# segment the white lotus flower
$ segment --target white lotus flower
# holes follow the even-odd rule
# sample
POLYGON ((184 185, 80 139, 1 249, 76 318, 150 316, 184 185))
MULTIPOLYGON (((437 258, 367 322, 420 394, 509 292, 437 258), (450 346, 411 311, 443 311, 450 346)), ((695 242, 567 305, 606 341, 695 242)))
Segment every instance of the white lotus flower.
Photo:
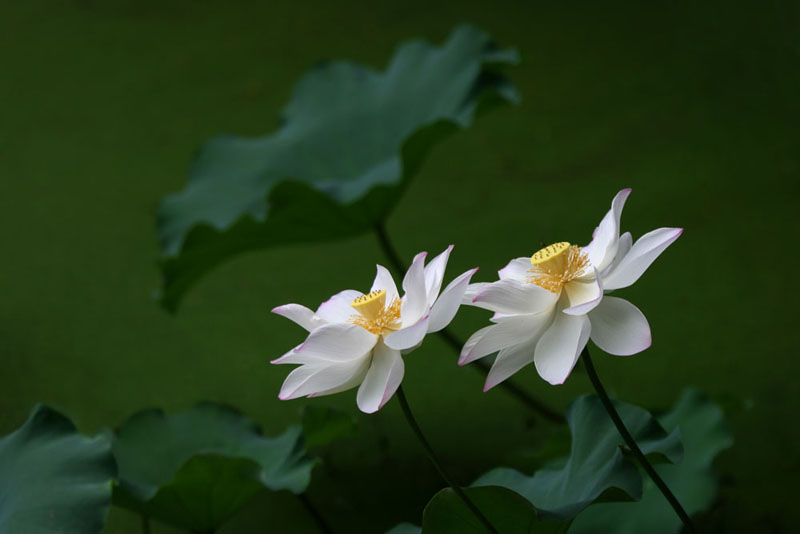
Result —
POLYGON ((516 258, 498 273, 501 280, 491 283, 471 284, 465 296, 465 303, 494 311, 493 324, 478 331, 469 338, 461 353, 459 366, 499 351, 485 384, 484 392, 500 383, 529 363, 534 362, 539 375, 551 384, 561 384, 566 380, 589 339, 607 353, 622 356, 636 354, 651 346, 651 334, 649 324, 640 310, 628 301, 603 293, 632 285, 664 250, 682 234, 682 228, 661 228, 645 234, 633 244, 630 232, 620 235, 620 215, 631 189, 624 189, 614 197, 611 208, 594 231, 592 241, 584 248, 562 241, 541 249, 530 258, 516 258))
POLYGON ((305 342, 271 363, 280 364, 301 364, 285 379, 279 395, 280 400, 326 395, 350 389, 360 385, 357 396, 358 407, 364 412, 372 413, 380 409, 393 395, 401 383, 404 373, 403 354, 411 351, 421 343, 426 333, 439 331, 448 325, 457 312, 475 269, 465 272, 451 282, 439 296, 445 269, 452 245, 425 266, 426 251, 417 254, 403 280, 404 295, 401 299, 391 274, 382 265, 377 265, 377 274, 368 294, 353 290, 342 291, 320 305, 315 313, 300 304, 289 304, 275 308, 273 312, 292 320, 310 332, 305 342))

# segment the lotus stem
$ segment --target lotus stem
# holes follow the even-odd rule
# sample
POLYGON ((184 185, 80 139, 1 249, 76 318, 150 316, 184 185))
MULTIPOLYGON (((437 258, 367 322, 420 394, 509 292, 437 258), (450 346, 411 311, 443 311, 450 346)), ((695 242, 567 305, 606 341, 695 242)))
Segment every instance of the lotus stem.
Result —
POLYGON ((453 490, 476 517, 486 528, 490 532, 494 534, 498 532, 492 524, 466 494, 461 487, 454 482, 442 467, 433 449, 427 440, 415 419, 409 405, 403 389, 402 385, 398 387, 397 396, 404 414, 409 424, 425 450, 430 461, 442 478, 453 490))
POLYGON ((587 347, 585 347, 581 356, 588 375, 605 409, 622 437, 641 465, 672 507, 683 523, 685 528, 685 532, 692 533, 696 532, 689 516, 675 496, 647 459, 626 427, 601 383, 594 367, 587 347))

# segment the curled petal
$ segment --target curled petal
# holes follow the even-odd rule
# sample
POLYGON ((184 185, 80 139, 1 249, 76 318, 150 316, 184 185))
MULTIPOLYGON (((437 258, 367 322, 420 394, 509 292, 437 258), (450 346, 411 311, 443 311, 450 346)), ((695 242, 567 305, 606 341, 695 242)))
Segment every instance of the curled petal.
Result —
POLYGON ((467 342, 462 350, 458 364, 464 365, 505 348, 527 342, 536 336, 544 324, 548 322, 553 314, 546 312, 538 315, 529 315, 511 316, 497 323, 476 332, 467 342))
POLYGON ((518 345, 505 348, 500 351, 487 376, 483 391, 485 392, 499 384, 527 365, 534 361, 535 346, 538 340, 538 336, 526 342, 518 345))
POLYGON ((333 390, 338 390, 343 386, 359 381, 363 377, 370 359, 368 353, 349 361, 326 364, 307 364, 293 370, 286 378, 279 394, 280 400, 287 400, 307 396, 324 394, 333 390))
POLYGON ((582 249, 588 256, 590 263, 601 273, 611 263, 615 256, 618 248, 621 214, 625 203, 632 189, 622 189, 615 197, 612 202, 612 206, 593 233, 593 238, 591 242, 582 249))
POLYGON ((429 327, 429 320, 430 316, 426 316, 415 324, 411 326, 393 332, 385 336, 384 343, 390 348, 397 350, 406 350, 415 347, 421 343, 429 327))
POLYGON ((462 298, 461 303, 467 305, 472 305, 474 300, 477 295, 491 284, 487 282, 480 282, 478 283, 472 283, 468 285, 462 298))
POLYGON ((376 276, 372 285, 370 292, 378 290, 386 290, 386 303, 389 304, 399 297, 399 294, 392 276, 386 268, 381 265, 376 265, 377 271, 376 276))
POLYGON ((531 268, 530 257, 520 257, 512 260, 503 268, 498 271, 498 275, 501 280, 510 279, 516 280, 521 282, 525 282, 528 276, 528 272, 531 268))
POLYGON ((314 312, 308 308, 299 304, 292 304, 275 307, 271 312, 282 316, 294 322, 306 330, 310 331, 326 323, 316 316, 314 312))
POLYGON ((660 228, 644 235, 635 242, 629 251, 607 275, 604 281, 604 285, 607 290, 619 289, 633 285, 660 254, 682 234, 683 228, 660 228))
POLYGON ((581 352, 588 341, 591 329, 589 318, 585 315, 575 316, 556 312, 554 321, 542 335, 536 346, 534 360, 539 375, 552 385, 562 384, 570 374, 581 352))
POLYGON ((388 347, 380 342, 374 350, 371 364, 357 393, 357 403, 360 410, 366 413, 373 413, 381 408, 393 395, 402 381, 404 373, 404 364, 400 351, 388 347))
POLYGON ((462 274, 458 277, 451 281, 433 305, 430 314, 430 321, 428 325, 428 332, 436 332, 444 328, 451 322, 459 308, 472 276, 478 271, 478 267, 462 274))
POLYGON ((483 287, 473 300, 473 305, 496 312, 510 314, 531 314, 541 312, 551 307, 558 301, 559 293, 554 293, 535 284, 530 284, 511 279, 496 281, 483 287))
POLYGON ((620 237, 617 253, 613 261, 604 274, 606 275, 610 273, 618 266, 620 262, 630 250, 632 246, 632 236, 630 232, 625 232, 620 237))
POLYGON ((625 356, 638 353, 650 347, 652 342, 651 331, 648 323, 642 312, 634 305, 624 299, 608 296, 588 315, 592 325, 591 332, 591 339, 602 350, 613 355, 625 356))
POLYGON ((354 359, 371 350, 378 341, 378 336, 357 325, 340 323, 326 325, 319 328, 310 333, 305 342, 297 348, 296 352, 308 359, 315 359, 322 362, 340 362, 354 359))
POLYGON ((447 249, 430 261, 424 269, 425 282, 428 306, 432 305, 439 294, 449 256, 455 245, 449 245, 447 249))
POLYGON ((579 281, 574 281, 567 284, 564 289, 568 297, 570 307, 563 310, 563 313, 571 315, 584 315, 596 307, 600 302, 603 297, 603 282, 595 269, 595 279, 587 282, 579 281))
POLYGON ((403 288, 405 293, 403 300, 401 311, 401 320, 403 324, 414 324, 422 318, 427 312, 427 296, 424 272, 424 262, 427 252, 422 252, 416 255, 403 280, 403 288))
POLYGON ((353 290, 345 290, 334 295, 319 306, 316 312, 317 317, 328 323, 346 323, 355 312, 351 305, 354 299, 358 298, 363 293, 353 290))

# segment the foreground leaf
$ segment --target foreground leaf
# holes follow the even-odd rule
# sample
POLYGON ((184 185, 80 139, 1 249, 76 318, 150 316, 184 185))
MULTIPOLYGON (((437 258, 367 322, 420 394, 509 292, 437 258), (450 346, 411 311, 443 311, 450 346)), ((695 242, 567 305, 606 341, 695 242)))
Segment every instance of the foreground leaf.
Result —
POLYGON ((89 534, 102 532, 111 502, 112 484, 116 471, 109 437, 102 435, 89 438, 77 433, 73 424, 65 417, 47 407, 37 406, 22 427, 0 440, 0 532, 11 534, 35 533, 40 534, 89 534))
MULTIPOLYGON (((712 463, 717 454, 732 445, 732 435, 726 424, 722 410, 696 390, 689 389, 685 391, 672 411, 659 419, 664 428, 671 430, 679 428, 684 446, 684 457, 680 464, 655 466, 658 472, 690 515, 708 509, 715 497, 717 490, 717 480, 712 470, 712 463)), ((630 534, 645 532, 652 534, 678 533, 683 525, 666 500, 648 477, 644 483, 643 495, 641 501, 628 503, 603 503, 592 505, 576 518, 569 532, 576 534, 599 532, 630 534)))
POLYGON ((486 33, 471 26, 458 27, 442 47, 434 47, 423 41, 409 41, 400 46, 386 70, 381 72, 349 62, 333 62, 311 70, 295 87, 291 101, 284 111, 282 128, 269 136, 249 139, 227 136, 211 139, 201 149, 191 167, 187 188, 162 200, 158 218, 158 232, 164 256, 161 263, 163 278, 161 304, 174 312, 184 292, 209 270, 228 258, 245 251, 298 242, 322 241, 350 236, 370 230, 386 218, 431 147, 458 129, 469 126, 477 110, 499 102, 516 101, 516 94, 508 80, 489 68, 517 61, 515 52, 497 50, 486 33))
POLYGON ((231 408, 212 403, 202 403, 183 412, 168 416, 157 410, 144 411, 132 416, 117 433, 113 445, 119 468, 119 484, 114 493, 115 503, 172 525, 195 531, 215 530, 256 494, 265 489, 302 493, 308 486, 312 469, 317 461, 306 454, 301 429, 294 425, 281 435, 272 439, 262 436, 256 424, 231 408))
MULTIPOLYGON (((540 516, 561 519, 571 518, 597 499, 609 500, 638 499, 642 496, 642 478, 636 466, 625 457, 621 448, 624 442, 596 395, 578 397, 569 407, 566 415, 572 435, 571 454, 558 468, 541 469, 530 477, 510 468, 497 468, 481 476, 472 486, 496 485, 512 489, 529 500, 537 509, 540 516)), ((627 427, 645 454, 661 453, 670 461, 678 461, 683 453, 678 430, 668 434, 648 412, 638 407, 615 401, 615 406, 627 427)))

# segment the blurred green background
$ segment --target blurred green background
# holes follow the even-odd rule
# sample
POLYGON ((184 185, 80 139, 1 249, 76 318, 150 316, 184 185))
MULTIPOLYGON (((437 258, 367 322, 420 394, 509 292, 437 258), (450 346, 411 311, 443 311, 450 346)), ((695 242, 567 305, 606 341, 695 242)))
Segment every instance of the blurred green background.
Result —
MULTIPOLYGON (((385 263, 373 235, 327 244, 280 248, 243 256, 214 271, 191 292, 174 318, 159 309, 151 295, 159 283, 154 211, 161 196, 182 189, 192 152, 207 138, 222 132, 259 136, 273 130, 295 80, 319 59, 344 58, 383 68, 398 41, 420 36, 439 44, 457 22, 469 21, 485 28, 503 45, 518 46, 523 62, 509 73, 522 95, 522 105, 493 111, 436 148, 389 220, 388 228, 406 262, 419 250, 437 252, 454 243, 447 279, 480 264, 476 281, 490 281, 509 258, 532 254, 541 244, 564 239, 585 244, 619 188, 634 187, 622 223, 636 237, 658 226, 683 226, 687 231, 624 296, 640 306, 652 324, 654 347, 634 358, 594 357, 602 378, 619 399, 653 408, 669 406, 685 385, 696 385, 726 407, 736 442, 717 462, 723 476, 719 504, 699 521, 708 531, 783 532, 798 524, 796 480, 800 477, 798 355, 791 337, 797 320, 793 305, 798 196, 800 13, 797 2, 739 3, 590 3, 270 2, 36 0, 2 3, 0 10, 0 244, 0 433, 20 425, 35 402, 43 402, 71 416, 86 433, 117 424, 142 407, 158 406, 173 412, 206 398, 242 408, 272 435, 297 419, 302 403, 330 404, 356 414, 355 391, 306 401, 278 402, 277 391, 289 368, 267 363, 303 338, 303 330, 268 312, 273 306, 294 301, 313 307, 341 288, 368 289, 376 262, 385 263)), ((436 337, 408 357, 405 387, 423 428, 457 478, 465 482, 493 465, 529 463, 530 453, 552 431, 499 389, 482 395, 480 374, 455 365, 456 355, 436 337)), ((394 401, 374 416, 359 415, 361 434, 331 446, 309 493, 339 532, 378 532, 402 520, 418 522, 423 505, 440 486, 394 401)), ((259 496, 223 532, 315 532, 297 500, 285 494, 259 496)), ((579 370, 562 387, 547 386, 530 367, 516 376, 520 383, 558 409, 592 387, 579 370)), ((486 322, 487 312, 465 308, 451 327, 463 339, 486 322)), ((107 529, 109 533, 139 532, 138 518, 114 508, 107 529)), ((155 524, 156 533, 174 532, 155 524)))

